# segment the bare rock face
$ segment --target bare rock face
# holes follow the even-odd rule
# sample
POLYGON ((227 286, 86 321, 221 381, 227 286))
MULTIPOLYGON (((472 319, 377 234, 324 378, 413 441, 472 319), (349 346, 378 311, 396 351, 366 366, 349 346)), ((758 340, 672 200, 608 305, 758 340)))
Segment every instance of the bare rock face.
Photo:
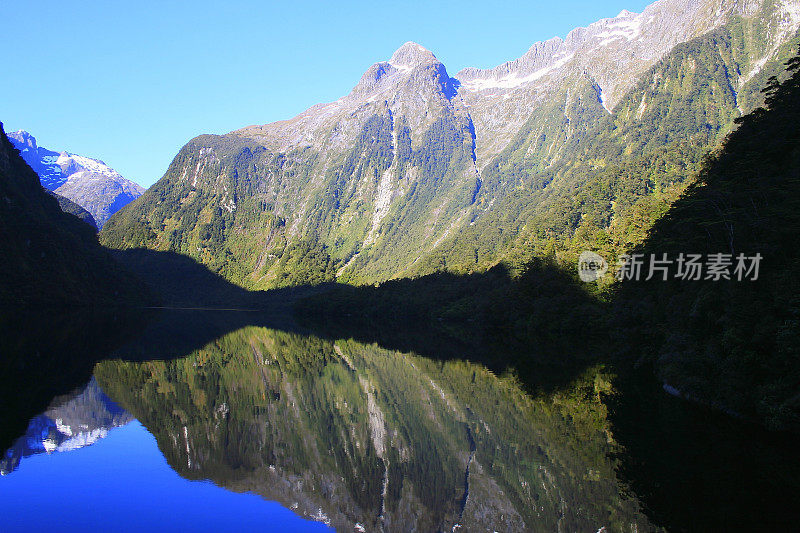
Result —
POLYGON ((23 130, 8 134, 9 138, 32 169, 37 172, 44 187, 76 203, 90 213, 100 229, 109 217, 133 200, 141 196, 145 189, 132 181, 126 179, 112 168, 106 165, 103 161, 65 152, 55 152, 38 146, 35 137, 23 130))

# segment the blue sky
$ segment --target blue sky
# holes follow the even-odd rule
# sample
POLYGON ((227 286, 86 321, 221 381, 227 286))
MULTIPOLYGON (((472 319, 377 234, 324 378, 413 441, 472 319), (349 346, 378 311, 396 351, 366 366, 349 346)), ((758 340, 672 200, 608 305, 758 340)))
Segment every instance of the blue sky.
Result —
POLYGON ((465 66, 487 68, 521 56, 535 41, 566 35, 569 30, 618 13, 624 8, 638 13, 650 2, 639 0, 567 0, 523 3, 450 1, 442 2, 314 2, 293 0, 270 3, 253 1, 123 2, 109 1, 36 1, 1 2, 0 15, 4 53, 0 78, 0 118, 7 131, 26 129, 44 146, 101 159, 129 178, 147 187, 161 177, 181 145, 201 133, 223 133, 245 126, 290 118, 315 103, 332 101, 347 93, 371 64, 388 59, 396 48, 412 39, 434 52, 452 75, 465 66))

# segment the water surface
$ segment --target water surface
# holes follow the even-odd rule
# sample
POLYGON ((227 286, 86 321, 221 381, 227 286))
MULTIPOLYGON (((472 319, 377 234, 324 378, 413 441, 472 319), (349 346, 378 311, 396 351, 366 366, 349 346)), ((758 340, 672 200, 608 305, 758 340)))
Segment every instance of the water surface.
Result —
MULTIPOLYGON (((738 525, 758 529, 790 525, 796 517, 797 464, 795 438, 774 435, 672 398, 645 380, 617 374, 606 364, 588 364, 555 381, 549 376, 481 364, 478 349, 442 355, 388 349, 378 344, 299 330, 248 315, 195 313, 140 321, 136 334, 86 345, 85 326, 66 330, 52 347, 25 330, 23 341, 6 343, 5 375, 46 385, 19 388, 30 407, 17 399, 16 410, 27 413, 27 429, 12 417, 3 423, 4 435, 16 432, 0 465, 0 512, 3 530, 24 530, 56 524, 63 529, 133 529, 239 530, 245 527, 279 531, 336 529, 343 531, 599 531, 700 530, 738 525), (42 370, 62 366, 62 382, 42 370), (29 365, 35 350, 43 364, 29 365)), ((131 320, 103 316, 91 331, 112 331, 107 325, 131 320)))

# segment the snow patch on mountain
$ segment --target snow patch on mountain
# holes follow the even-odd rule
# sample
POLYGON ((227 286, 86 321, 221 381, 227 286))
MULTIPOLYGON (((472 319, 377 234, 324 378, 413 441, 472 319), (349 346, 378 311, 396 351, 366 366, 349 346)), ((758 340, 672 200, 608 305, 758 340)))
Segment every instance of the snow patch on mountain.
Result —
POLYGON ((115 178, 123 178, 120 174, 112 168, 108 166, 102 161, 66 152, 62 152, 54 162, 64 169, 74 170, 66 175, 70 175, 80 171, 86 171, 91 173, 100 174, 115 178))
POLYGON ((612 19, 607 24, 607 29, 597 34, 595 37, 603 39, 601 45, 609 39, 613 40, 617 38, 622 38, 626 40, 632 40, 636 38, 640 35, 642 25, 644 20, 642 16, 637 16, 634 18, 628 18, 632 13, 626 11, 626 15, 622 15, 616 19, 612 19))
POLYGON ((462 84, 468 89, 478 91, 497 88, 508 89, 519 87, 536 81, 556 71, 570 61, 575 55, 571 53, 553 62, 551 65, 539 69, 528 75, 521 76, 517 73, 511 73, 498 79, 494 78, 479 78, 466 81, 462 84))

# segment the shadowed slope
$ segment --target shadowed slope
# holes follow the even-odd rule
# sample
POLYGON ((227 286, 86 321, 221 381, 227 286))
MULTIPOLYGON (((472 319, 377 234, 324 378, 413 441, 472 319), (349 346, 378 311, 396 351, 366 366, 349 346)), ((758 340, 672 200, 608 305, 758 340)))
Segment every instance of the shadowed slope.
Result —
POLYGON ((141 301, 143 292, 118 266, 99 245, 94 229, 75 216, 63 212, 56 199, 43 189, 35 172, 24 162, 3 131, 0 124, 0 305, 63 305, 74 304, 89 305, 127 303, 141 301))

